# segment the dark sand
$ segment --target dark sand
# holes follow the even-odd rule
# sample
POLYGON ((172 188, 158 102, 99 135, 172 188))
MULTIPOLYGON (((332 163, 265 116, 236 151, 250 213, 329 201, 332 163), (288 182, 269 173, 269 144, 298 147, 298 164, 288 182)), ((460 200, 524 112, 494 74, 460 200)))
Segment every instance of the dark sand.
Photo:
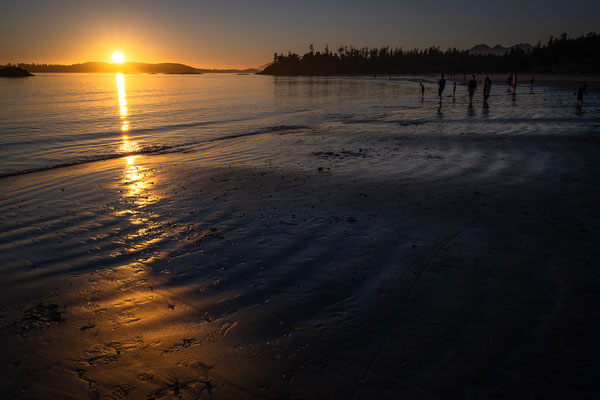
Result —
POLYGON ((598 398, 600 349, 600 277, 596 249, 600 241, 600 143, 596 135, 350 135, 333 137, 311 131, 284 135, 273 134, 216 143, 188 153, 157 155, 107 161, 2 179, 0 203, 0 251, 2 255, 0 289, 0 398, 277 399, 598 398))

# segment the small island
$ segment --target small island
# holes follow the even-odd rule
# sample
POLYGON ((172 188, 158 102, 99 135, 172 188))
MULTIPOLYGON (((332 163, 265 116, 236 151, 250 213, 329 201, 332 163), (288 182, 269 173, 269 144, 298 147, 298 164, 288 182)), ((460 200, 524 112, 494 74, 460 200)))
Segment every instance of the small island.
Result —
POLYGON ((12 66, 8 66, 0 69, 0 77, 24 77, 35 76, 26 70, 22 68, 12 66))

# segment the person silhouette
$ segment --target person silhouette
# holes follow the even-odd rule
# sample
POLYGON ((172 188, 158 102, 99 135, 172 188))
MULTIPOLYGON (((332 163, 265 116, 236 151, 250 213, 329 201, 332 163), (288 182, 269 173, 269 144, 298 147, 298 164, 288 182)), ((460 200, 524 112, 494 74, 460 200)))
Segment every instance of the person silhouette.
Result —
POLYGON ((492 82, 490 78, 487 74, 483 82, 483 90, 484 104, 488 104, 487 103, 491 92, 492 82))
POLYGON ((453 97, 456 97, 457 82, 455 81, 454 80, 453 87, 453 97))
POLYGON ((424 98, 424 94, 425 90, 424 86, 422 82, 419 83, 420 87, 420 94, 422 100, 424 98))
POLYGON ((511 72, 507 78, 505 82, 506 82, 507 90, 510 91, 513 80, 513 73, 511 72))
POLYGON ((444 79, 444 74, 440 74, 440 77, 437 82, 438 88, 438 97, 440 104, 442 101, 442 95, 445 88, 446 82, 445 77, 444 79))
POLYGON ((476 90, 477 92, 477 86, 476 75, 474 74, 473 73, 472 78, 468 83, 468 86, 469 102, 472 103, 473 97, 476 90))
POLYGON ((517 75, 515 71, 512 76, 513 76, 512 81, 512 87, 513 93, 517 94, 516 93, 517 85, 517 75))

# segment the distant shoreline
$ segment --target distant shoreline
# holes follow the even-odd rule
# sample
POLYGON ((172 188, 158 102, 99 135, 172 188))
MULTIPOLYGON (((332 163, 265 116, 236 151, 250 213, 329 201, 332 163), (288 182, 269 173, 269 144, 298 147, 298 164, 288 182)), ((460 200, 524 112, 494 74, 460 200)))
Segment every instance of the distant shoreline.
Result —
POLYGON ((119 73, 180 74, 226 73, 256 73, 261 71, 253 68, 243 69, 208 69, 196 68, 188 65, 176 63, 150 63, 128 62, 120 64, 97 62, 87 62, 85 63, 67 65, 57 64, 46 64, 26 63, 8 64, 4 66, 0 65, 0 68, 11 66, 15 66, 26 70, 33 73, 119 73))
MULTIPOLYGON (((189 75, 220 74, 253 75, 271 76, 277 78, 339 78, 362 77, 385 81, 394 80, 413 80, 417 83, 421 81, 426 82, 435 82, 439 75, 430 73, 400 74, 348 74, 326 75, 278 75, 262 74, 258 72, 238 72, 234 70, 209 70, 209 72, 159 72, 103 71, 33 71, 37 74, 58 74, 121 73, 128 75, 142 74, 153 75, 189 75)), ((573 88, 582 83, 588 84, 588 90, 593 90, 600 87, 600 73, 575 74, 571 73, 518 73, 518 85, 521 90, 529 89, 532 76, 534 80, 534 87, 543 85, 564 88, 573 88)), ((459 85, 464 85, 472 76, 472 72, 456 74, 445 74, 446 79, 450 82, 456 81, 459 85)), ((494 73, 489 75, 494 85, 495 90, 504 85, 505 80, 508 74, 494 73)), ((476 73, 476 80, 480 83, 487 74, 483 73, 476 73)))

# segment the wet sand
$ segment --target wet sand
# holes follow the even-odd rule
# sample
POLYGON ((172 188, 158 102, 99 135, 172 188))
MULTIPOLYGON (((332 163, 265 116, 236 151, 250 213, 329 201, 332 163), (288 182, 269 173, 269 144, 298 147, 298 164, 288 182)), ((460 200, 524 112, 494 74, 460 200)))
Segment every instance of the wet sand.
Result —
POLYGON ((515 135, 327 134, 307 130, 227 140, 178 153, 109 160, 2 179, 0 198, 0 250, 2 257, 0 288, 0 398, 292 399, 439 398, 596 398, 600 327, 600 277, 595 249, 600 238, 600 166, 597 134, 515 135))

